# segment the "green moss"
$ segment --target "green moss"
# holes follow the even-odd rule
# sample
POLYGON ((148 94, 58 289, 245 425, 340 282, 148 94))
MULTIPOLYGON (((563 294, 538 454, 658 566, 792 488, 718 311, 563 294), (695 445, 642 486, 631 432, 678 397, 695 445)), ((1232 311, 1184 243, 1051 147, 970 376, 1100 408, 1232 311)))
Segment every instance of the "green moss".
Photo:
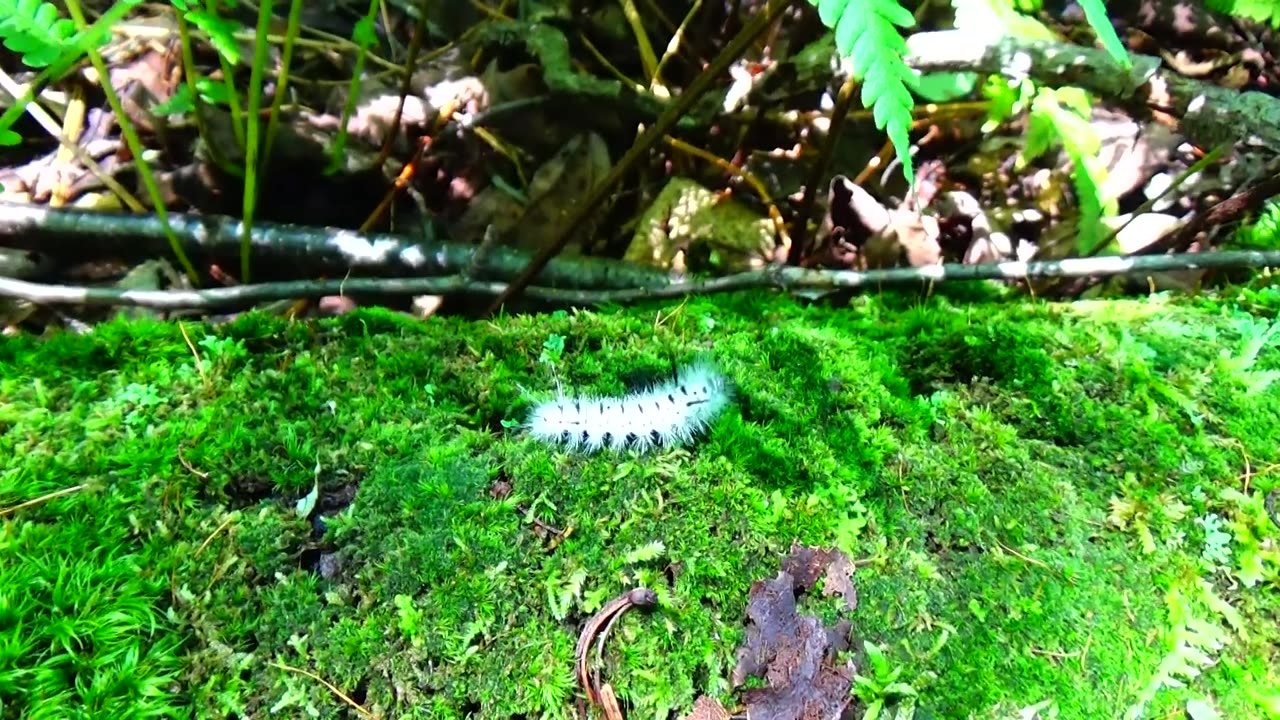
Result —
MULTIPOLYGON (((576 697, 572 650, 581 624, 608 600, 642 583, 660 591, 660 610, 625 615, 612 632, 604 672, 635 718, 682 714, 700 693, 726 695, 750 583, 773 576, 792 542, 841 546, 858 562, 854 639, 880 642, 936 717, 991 716, 1050 699, 1063 717, 1110 717, 1139 700, 1182 637, 1185 616, 1219 629, 1228 642, 1188 689, 1154 692, 1153 708, 1165 713, 1189 697, 1208 697, 1229 717, 1262 717, 1259 698, 1280 693, 1276 651, 1277 533, 1264 504, 1280 454, 1280 382, 1270 323, 1229 308, 1147 303, 1072 306, 957 305, 889 296, 838 310, 799 306, 760 294, 617 312, 420 323, 378 310, 307 325, 252 314, 220 328, 187 325, 194 352, 175 325, 111 322, 86 335, 6 340, 0 351, 0 509, 82 484, 81 489, 5 514, 0 536, 0 696, 6 716, 147 715, 346 717, 345 704, 301 669, 319 676, 384 717, 569 717, 576 697), (610 393, 709 355, 733 378, 737 401, 697 447, 658 456, 569 457, 506 428, 558 380, 575 389, 610 393), (318 484, 315 513, 303 517, 297 503, 318 484), (554 337, 555 376, 539 358, 554 337)), ((831 603, 805 600, 829 617, 831 603)))

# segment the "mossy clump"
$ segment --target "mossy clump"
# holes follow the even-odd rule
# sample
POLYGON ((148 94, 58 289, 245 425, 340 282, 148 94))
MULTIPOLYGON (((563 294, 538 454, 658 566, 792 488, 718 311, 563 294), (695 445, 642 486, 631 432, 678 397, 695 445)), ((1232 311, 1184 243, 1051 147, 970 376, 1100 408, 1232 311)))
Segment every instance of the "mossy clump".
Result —
POLYGON ((252 314, 219 328, 174 325, 115 321, 84 335, 0 343, 0 703, 5 718, 91 716, 350 717, 349 700, 382 717, 571 717, 575 710, 574 646, 583 623, 609 600, 641 584, 658 591, 660 610, 623 616, 606 644, 604 674, 633 717, 678 717, 704 692, 733 703, 729 682, 751 582, 773 577, 792 543, 841 547, 857 564, 853 643, 876 642, 935 717, 993 717, 1049 700, 1063 717, 1110 717, 1141 704, 1162 712, 1205 698, 1230 717, 1258 717, 1280 691, 1277 668, 1280 556, 1267 504, 1280 454, 1280 367, 1269 321, 1231 309, 1142 302, 1059 307, 861 299, 852 308, 822 309, 751 294, 677 305, 472 322, 437 318, 424 323, 376 310, 305 325, 252 314), (559 382, 578 391, 609 393, 708 355, 733 379, 736 401, 695 447, 656 455, 570 455, 534 442, 513 426, 559 382))

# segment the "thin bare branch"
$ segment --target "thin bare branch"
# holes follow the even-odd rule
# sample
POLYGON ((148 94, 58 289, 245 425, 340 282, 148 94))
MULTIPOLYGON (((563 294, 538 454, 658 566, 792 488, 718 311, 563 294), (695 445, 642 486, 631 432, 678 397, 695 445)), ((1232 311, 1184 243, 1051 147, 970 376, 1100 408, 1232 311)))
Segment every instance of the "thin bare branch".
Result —
MULTIPOLYGON (((865 271, 818 270, 778 266, 721 277, 670 283, 666 286, 619 289, 572 289, 535 286, 527 289, 527 296, 556 304, 583 306, 621 303, 768 288, 809 295, 871 287, 875 288, 947 281, 1006 280, 1152 274, 1168 271, 1280 267, 1280 251, 1237 251, 1150 256, 1085 258, 1023 263, 957 264, 865 271)), ((0 296, 17 298, 40 304, 121 305, 167 310, 243 307, 258 303, 289 298, 310 298, 345 294, 401 296, 422 294, 500 296, 509 286, 503 282, 474 280, 461 275, 447 277, 384 279, 372 278, 268 283, 202 290, 145 291, 108 287, 91 288, 33 283, 0 277, 0 296)))

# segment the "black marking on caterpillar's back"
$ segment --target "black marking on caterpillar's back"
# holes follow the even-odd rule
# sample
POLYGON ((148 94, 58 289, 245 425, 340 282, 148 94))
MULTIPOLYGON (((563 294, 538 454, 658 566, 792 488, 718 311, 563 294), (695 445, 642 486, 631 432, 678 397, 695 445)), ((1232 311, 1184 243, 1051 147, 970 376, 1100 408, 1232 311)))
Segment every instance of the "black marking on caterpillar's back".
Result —
POLYGON ((558 398, 535 406, 525 426, 532 435, 544 441, 562 445, 571 450, 591 453, 606 448, 613 450, 667 448, 685 444, 703 431, 727 405, 732 396, 727 380, 710 364, 697 364, 681 369, 673 379, 619 398, 583 396, 558 398))

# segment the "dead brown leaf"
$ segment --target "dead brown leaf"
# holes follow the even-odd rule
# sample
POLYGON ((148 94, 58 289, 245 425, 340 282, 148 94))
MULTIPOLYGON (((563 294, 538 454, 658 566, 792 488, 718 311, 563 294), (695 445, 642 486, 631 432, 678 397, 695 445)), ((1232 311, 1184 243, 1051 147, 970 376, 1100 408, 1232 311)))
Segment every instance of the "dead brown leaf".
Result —
POLYGON ((719 701, 707 696, 701 696, 696 700, 691 712, 681 718, 681 720, 729 720, 731 716, 719 701))
MULTIPOLYGON (((528 203, 520 220, 514 243, 517 247, 539 250, 553 242, 560 234, 562 226, 573 210, 608 173, 612 164, 607 145, 601 136, 592 131, 574 136, 548 161, 538 171, 530 181, 528 203)), ((588 222, 579 227, 569 245, 580 249, 595 233, 595 223, 588 222)))
POLYGON ((738 663, 733 672, 732 681, 735 687, 743 685, 749 677, 765 678, 768 687, 746 690, 747 715, 755 720, 837 720, 853 701, 851 691, 855 668, 852 661, 836 662, 837 652, 848 647, 850 623, 844 619, 829 629, 816 616, 798 614, 795 590, 812 588, 820 577, 825 580, 824 595, 840 594, 850 610, 856 605, 856 594, 852 582, 852 564, 844 553, 836 549, 811 548, 797 545, 783 562, 784 571, 772 580, 754 582, 749 595, 747 638, 737 651, 738 663))
MULTIPOLYGON (((594 132, 574 136, 552 157, 540 166, 530 181, 525 202, 514 196, 510 191, 494 184, 479 193, 471 200, 466 211, 452 230, 460 238, 479 237, 491 224, 508 245, 534 251, 540 250, 558 235, 560 226, 571 210, 610 169, 611 162, 605 141, 594 132)), ((577 254, 582 245, 594 232, 594 224, 587 223, 579 229, 567 248, 567 255, 577 254)))
POLYGON ((838 174, 830 183, 828 212, 823 221, 819 240, 818 263, 827 266, 842 266, 860 270, 906 266, 920 267, 941 263, 942 251, 938 241, 940 234, 937 219, 905 206, 889 209, 863 188, 844 176, 838 174))

